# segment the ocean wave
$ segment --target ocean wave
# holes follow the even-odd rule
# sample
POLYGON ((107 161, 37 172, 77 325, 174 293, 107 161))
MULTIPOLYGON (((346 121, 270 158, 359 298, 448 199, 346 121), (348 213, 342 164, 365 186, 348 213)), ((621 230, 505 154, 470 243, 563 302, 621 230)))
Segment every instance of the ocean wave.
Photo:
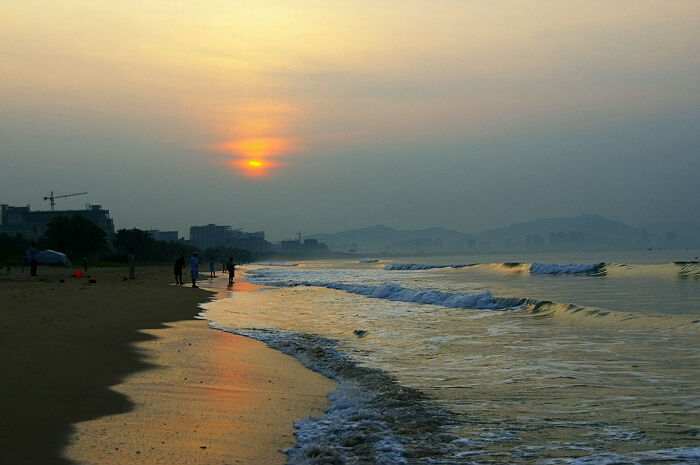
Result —
POLYGON ((549 459, 542 462, 546 465, 604 465, 629 464, 640 465, 650 463, 666 463, 683 464, 700 463, 700 447, 682 447, 673 449, 639 452, 635 453, 631 456, 622 455, 613 453, 601 454, 592 455, 578 458, 567 458, 549 459))
POLYGON ((283 263, 271 262, 269 263, 260 263, 257 265, 264 266, 284 267, 295 267, 299 265, 296 263, 283 263))
POLYGON ((476 264, 461 264, 441 265, 419 264, 389 264, 384 267, 385 270, 394 271, 408 271, 427 270, 431 269, 452 268, 456 269, 473 266, 476 264))
MULTIPOLYGON (((605 273, 605 263, 585 264, 570 264, 566 265, 556 264, 531 264, 529 267, 525 264, 514 262, 492 264, 491 266, 497 269, 501 269, 505 272, 511 272, 515 270, 529 271, 532 274, 584 274, 597 275, 605 273)), ((389 271, 414 271, 450 268, 457 269, 476 266, 479 264, 474 263, 470 264, 452 264, 448 265, 426 264, 387 264, 383 269, 389 271)))
POLYGON ((506 310, 519 309, 531 301, 527 299, 494 297, 489 290, 479 293, 449 293, 426 289, 415 290, 404 287, 399 284, 390 282, 384 283, 377 286, 369 286, 332 281, 302 280, 291 279, 289 274, 282 275, 263 269, 247 272, 246 279, 255 284, 279 287, 295 287, 299 286, 322 287, 365 296, 371 298, 440 306, 450 308, 493 310, 506 310))
POLYGON ((532 263, 529 269, 531 274, 580 274, 599 275, 605 273, 605 263, 585 264, 570 264, 566 265, 554 264, 542 264, 532 263))
MULTIPOLYGON (((222 327, 212 320, 212 328, 262 341, 272 348, 294 357, 308 368, 338 382, 338 388, 327 395, 330 405, 321 416, 305 418, 294 422, 296 443, 284 451, 290 464, 351 463, 401 464, 418 463, 520 463, 538 458, 534 451, 505 451, 495 456, 487 449, 495 443, 505 444, 521 439, 512 432, 484 433, 479 437, 468 438, 452 435, 453 427, 458 424, 455 414, 439 404, 421 391, 400 384, 387 372, 362 365, 337 348, 338 341, 310 334, 279 330, 222 327)), ((611 465, 615 463, 641 464, 650 462, 697 463, 700 458, 700 447, 688 447, 634 452, 629 455, 610 453, 595 453, 596 449, 587 444, 569 444, 561 446, 541 446, 540 449, 559 450, 561 457, 541 461, 546 465, 581 464, 611 465), (573 449, 590 454, 573 458, 568 455, 573 449)), ((600 423, 604 428, 601 434, 619 441, 635 440, 639 432, 600 423)))
POLYGON ((450 308, 493 310, 509 310, 522 307, 528 299, 504 298, 494 297, 490 291, 479 293, 448 293, 431 290, 413 290, 394 283, 385 283, 379 286, 361 286, 338 283, 325 283, 321 286, 351 293, 363 295, 371 298, 384 299, 393 301, 408 302, 440 306, 450 308))
POLYGON ((307 334, 277 330, 219 328, 213 321, 211 327, 265 342, 268 346, 296 358, 308 368, 338 382, 338 388, 327 396, 331 406, 320 417, 309 417, 295 422, 297 443, 285 451, 291 464, 329 463, 356 463, 405 464, 428 460, 441 460, 456 453, 461 439, 447 434, 447 429, 455 423, 450 413, 419 391, 399 384, 387 372, 358 365, 349 357, 336 349, 336 341, 307 334))
POLYGON ((700 263, 696 261, 691 261, 687 262, 673 262, 673 266, 678 267, 678 273, 679 277, 684 278, 700 278, 700 263))

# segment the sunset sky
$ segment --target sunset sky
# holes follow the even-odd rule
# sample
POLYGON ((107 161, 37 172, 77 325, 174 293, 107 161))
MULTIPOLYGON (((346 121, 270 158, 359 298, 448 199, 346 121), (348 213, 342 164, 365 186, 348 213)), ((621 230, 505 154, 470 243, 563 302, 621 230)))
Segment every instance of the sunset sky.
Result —
POLYGON ((616 1, 502 0, 364 1, 79 1, 26 0, 0 2, 0 203, 49 210, 44 196, 85 192, 90 194, 57 200, 57 208, 83 208, 87 202, 108 208, 118 228, 175 230, 189 238, 189 226, 215 223, 251 231, 264 230, 270 240, 384 224, 401 230, 439 226, 471 233, 544 217, 598 214, 639 227, 661 220, 700 221, 700 6, 699 0, 616 1))

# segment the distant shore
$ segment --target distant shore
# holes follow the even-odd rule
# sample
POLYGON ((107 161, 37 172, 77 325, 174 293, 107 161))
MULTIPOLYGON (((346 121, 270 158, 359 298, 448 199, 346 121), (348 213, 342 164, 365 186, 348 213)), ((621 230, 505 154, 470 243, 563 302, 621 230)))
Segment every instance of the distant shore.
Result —
POLYGON ((199 312, 198 305, 213 297, 212 293, 186 286, 175 286, 171 267, 137 267, 135 280, 127 280, 127 268, 92 268, 81 278, 72 277, 76 269, 40 266, 38 278, 14 268, 10 274, 0 271, 0 310, 0 349, 2 356, 0 447, 4 463, 70 463, 75 460, 87 463, 128 462, 135 459, 185 463, 188 456, 207 462, 228 458, 247 463, 259 456, 266 463, 284 463, 286 457, 277 450, 293 445, 293 420, 321 413, 326 406, 325 394, 333 388, 333 382, 302 367, 297 361, 254 341, 208 328, 205 321, 195 319, 199 312), (172 404, 180 404, 175 416, 172 404), (150 393, 148 397, 139 397, 138 392, 150 393))

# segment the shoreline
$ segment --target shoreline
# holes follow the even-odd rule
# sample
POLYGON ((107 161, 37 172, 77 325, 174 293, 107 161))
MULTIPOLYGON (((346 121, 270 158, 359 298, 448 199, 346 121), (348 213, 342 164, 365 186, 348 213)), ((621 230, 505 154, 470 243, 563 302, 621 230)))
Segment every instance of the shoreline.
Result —
MULTIPOLYGON (((218 416, 225 409, 212 400, 211 393, 224 394, 229 414, 252 396, 268 396, 251 409, 235 412, 246 419, 228 422, 223 420, 211 432, 229 427, 231 432, 264 418, 267 423, 254 430, 253 439, 264 436, 282 438, 280 444, 294 444, 292 420, 321 413, 327 404, 326 395, 333 387, 332 381, 284 358, 288 357, 262 343, 209 328, 206 321, 198 320, 200 305, 213 297, 213 292, 173 284, 172 270, 168 267, 137 267, 135 280, 123 279, 129 274, 126 268, 91 268, 83 278, 69 277, 74 268, 40 267, 37 279, 21 273, 0 276, 0 306, 4 311, 0 332, 0 347, 5 375, 0 383, 0 393, 3 397, 2 416, 6 420, 0 427, 0 446, 8 463, 75 463, 64 456, 64 447, 72 459, 88 451, 117 449, 109 435, 97 427, 95 421, 117 421, 135 412, 160 408, 167 398, 188 404, 213 405, 218 416), (218 358, 187 366, 195 375, 174 377, 184 366, 173 347, 186 338, 199 341, 198 356, 216 353, 218 358), (140 383, 149 378, 150 386, 166 385, 170 387, 145 403, 125 387, 140 383), (269 385, 282 390, 269 392, 254 382, 280 370, 289 366, 286 381, 267 379, 269 385), (222 359, 226 362, 228 372, 247 372, 246 378, 219 378, 222 359), (288 409, 289 391, 298 392, 294 408, 288 409), (184 377, 203 380, 195 386, 188 385, 184 377), (279 414, 281 410, 299 416, 290 420, 279 414), (99 444, 90 436, 89 432, 100 433, 99 444), (270 404, 274 392, 279 399, 274 406, 270 404), (246 353, 253 358, 240 359, 246 353)), ((223 434, 218 446, 207 447, 200 441, 171 441, 160 451, 169 456, 168 464, 194 447, 200 456, 226 452, 230 460, 238 454, 249 463, 254 454, 263 452, 283 463, 287 458, 267 439, 245 458, 232 441, 241 434, 223 434)), ((196 408, 189 414, 171 418, 158 428, 147 418, 133 428, 119 428, 112 440, 119 441, 119 434, 138 432, 138 437, 184 430, 197 415, 196 408)), ((79 459, 83 463, 108 463, 109 456, 93 462, 89 455, 79 459)), ((143 462, 147 450, 137 444, 139 454, 133 456, 143 462)), ((128 455, 113 460, 128 461, 128 455)))

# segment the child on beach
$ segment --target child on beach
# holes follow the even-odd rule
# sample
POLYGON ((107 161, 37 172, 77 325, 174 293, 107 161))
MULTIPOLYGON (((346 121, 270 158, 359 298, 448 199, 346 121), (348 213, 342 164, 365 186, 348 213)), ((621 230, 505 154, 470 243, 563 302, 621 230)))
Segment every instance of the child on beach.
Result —
POLYGON ((216 277, 215 270, 215 262, 214 257, 211 257, 210 260, 210 276, 215 277, 216 277))

